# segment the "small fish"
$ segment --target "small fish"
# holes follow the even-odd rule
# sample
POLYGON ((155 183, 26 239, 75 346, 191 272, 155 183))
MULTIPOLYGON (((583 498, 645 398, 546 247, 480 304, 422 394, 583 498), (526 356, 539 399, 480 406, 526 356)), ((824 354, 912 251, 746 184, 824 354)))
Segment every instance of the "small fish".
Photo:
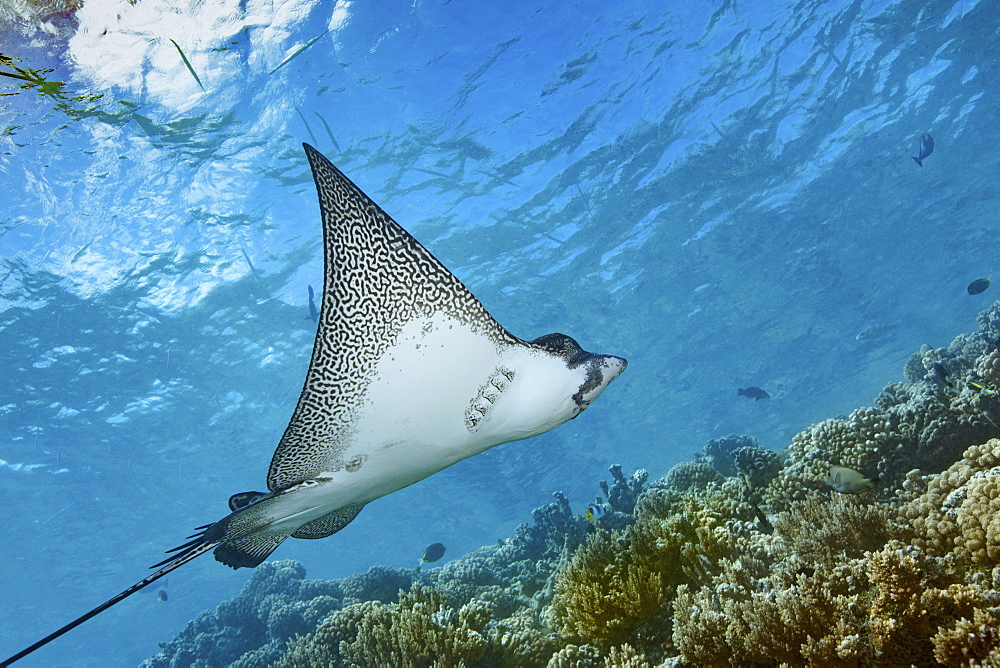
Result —
POLYGON ((954 388, 954 384, 950 381, 948 379, 949 374, 945 367, 939 362, 933 362, 931 365, 931 370, 935 378, 949 387, 954 388))
POLYGON ((157 597, 158 601, 165 602, 168 600, 168 595, 166 591, 167 590, 161 589, 157 592, 157 597))
POLYGON ((758 523, 758 527, 762 534, 773 534, 774 528, 771 522, 767 518, 764 512, 758 506, 754 505, 753 510, 758 523))
POLYGON ((982 293, 990 286, 990 279, 986 278, 981 278, 973 281, 968 285, 967 290, 969 295, 977 295, 982 293))
POLYGON ((335 150, 340 154, 341 150, 339 144, 334 136, 330 127, 326 121, 318 112, 314 111, 314 113, 319 119, 322 123, 335 150))
POLYGON ((745 388, 738 388, 738 396, 743 396, 754 400, 769 399, 770 395, 760 387, 752 386, 745 388))
POLYGON ((607 511, 602 505, 596 504, 590 504, 585 510, 584 515, 585 519, 591 522, 595 522, 602 517, 606 515, 607 511))
POLYGON ((984 396, 995 396, 998 394, 997 390, 984 384, 970 380, 967 383, 967 387, 972 391, 976 393, 981 394, 984 396))
POLYGON ((423 564, 435 562, 442 558, 446 551, 446 547, 440 543, 435 543, 428 546, 425 550, 420 560, 417 570, 420 570, 423 564))
POLYGON ((272 75, 293 59, 299 55, 329 32, 329 28, 318 35, 314 37, 288 56, 277 65, 274 69, 269 72, 269 76, 272 75))
POLYGON ((923 133, 921 136, 919 146, 918 156, 912 157, 918 166, 922 167, 922 161, 932 154, 934 150, 934 138, 928 133, 923 133))
POLYGON ((318 321, 318 310, 315 302, 314 295, 314 291, 311 285, 308 285, 308 305, 309 317, 314 323, 318 321))
POLYGON ((875 484, 873 481, 854 469, 841 466, 832 466, 828 477, 825 482, 833 489, 838 492, 845 494, 858 494, 873 489, 875 484))
POLYGON ((305 117, 297 107, 294 108, 304 125, 310 138, 315 144, 319 143, 312 131, 305 117))
POLYGON ((867 341, 876 339, 881 337, 898 326, 898 322, 884 324, 886 323, 869 325, 860 331, 855 338, 860 341, 867 341))
POLYGON ((181 48, 176 41, 170 38, 171 43, 175 46, 183 62, 202 90, 206 90, 197 74, 181 48))

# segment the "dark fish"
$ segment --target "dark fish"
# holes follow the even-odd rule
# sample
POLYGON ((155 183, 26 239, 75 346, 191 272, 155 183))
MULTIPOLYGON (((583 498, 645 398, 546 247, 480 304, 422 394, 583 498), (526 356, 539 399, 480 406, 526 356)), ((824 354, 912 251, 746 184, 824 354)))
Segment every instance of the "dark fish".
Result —
POLYGON ((745 397, 757 400, 765 399, 769 399, 770 395, 766 391, 758 387, 753 386, 745 388, 738 388, 738 396, 745 396, 745 397))
POLYGON ((309 317, 314 323, 318 321, 318 310, 315 302, 314 295, 314 291, 310 284, 308 287, 308 303, 309 317))
POLYGON ((990 280, 987 278, 981 278, 973 281, 968 285, 967 290, 970 295, 975 295, 980 294, 988 288, 990 284, 990 280))
POLYGON ((185 66, 203 91, 205 91, 205 88, 190 62, 177 42, 170 38, 171 43, 175 46, 185 66))
POLYGON ((168 595, 166 591, 167 590, 160 589, 157 593, 157 599, 162 602, 166 602, 168 599, 168 595))
POLYGON ((954 384, 948 380, 948 372, 942 364, 938 362, 932 362, 931 369, 936 379, 937 379, 949 387, 954 388, 954 384))
POLYGON ((911 158, 922 168, 922 161, 932 154, 934 149, 934 138, 928 133, 923 133, 920 139, 918 155, 911 158))
POLYGON ((425 550, 420 560, 417 570, 425 563, 430 563, 435 562, 442 558, 446 551, 446 547, 440 543, 435 543, 428 546, 425 550))
POLYGON ((759 506, 754 505, 753 510, 758 523, 758 527, 761 532, 768 535, 773 534, 774 530, 773 526, 759 506))

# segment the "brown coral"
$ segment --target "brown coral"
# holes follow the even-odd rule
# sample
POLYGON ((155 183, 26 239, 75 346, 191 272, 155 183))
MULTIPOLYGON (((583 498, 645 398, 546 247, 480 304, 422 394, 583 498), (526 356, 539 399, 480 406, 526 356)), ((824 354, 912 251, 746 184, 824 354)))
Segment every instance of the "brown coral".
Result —
POLYGON ((1000 667, 1000 615, 986 610, 976 609, 971 620, 965 617, 956 620, 954 624, 940 628, 933 638, 934 656, 939 663, 949 666, 989 666, 993 668, 1000 667))
POLYGON ((926 492, 909 503, 903 511, 918 532, 913 542, 938 556, 951 552, 968 557, 974 563, 985 566, 1000 565, 1000 440, 994 439, 984 444, 970 447, 964 453, 962 459, 931 480, 926 492))

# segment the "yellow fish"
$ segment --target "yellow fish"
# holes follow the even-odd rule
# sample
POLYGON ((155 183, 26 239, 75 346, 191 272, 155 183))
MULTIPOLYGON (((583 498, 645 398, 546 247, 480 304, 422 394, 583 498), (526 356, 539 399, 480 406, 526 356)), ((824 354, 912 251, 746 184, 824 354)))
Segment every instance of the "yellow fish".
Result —
POLYGON ((836 491, 845 494, 859 494, 874 488, 875 483, 870 479, 859 472, 851 468, 840 466, 832 466, 829 475, 826 480, 827 484, 836 491))

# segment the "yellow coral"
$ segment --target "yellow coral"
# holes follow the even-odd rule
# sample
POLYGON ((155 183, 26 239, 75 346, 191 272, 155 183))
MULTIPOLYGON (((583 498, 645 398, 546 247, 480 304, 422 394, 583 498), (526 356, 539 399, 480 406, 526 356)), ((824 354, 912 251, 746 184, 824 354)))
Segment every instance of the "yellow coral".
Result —
POLYGON ((434 588, 414 584, 410 592, 401 592, 398 603, 388 604, 370 601, 350 606, 329 616, 314 633, 292 643, 280 666, 291 667, 340 664, 344 662, 363 667, 398 666, 404 668, 471 665, 483 657, 489 644, 484 632, 491 615, 489 605, 470 603, 456 611, 447 606, 444 596, 434 588))
POLYGON ((622 532, 599 532, 591 535, 555 577, 553 600, 546 612, 547 622, 566 637, 601 644, 619 642, 639 633, 644 626, 668 624, 667 605, 679 584, 709 581, 725 559, 737 553, 740 542, 739 522, 753 519, 753 509, 734 498, 733 488, 727 484, 721 487, 712 486, 706 491, 681 495, 671 490, 653 489, 643 493, 636 505, 636 522, 622 532))
POLYGON ((639 653, 629 644, 624 644, 619 647, 612 647, 609 652, 604 664, 605 668, 652 668, 651 664, 644 656, 639 653))
POLYGON ((875 649, 905 664, 927 665, 932 662, 938 644, 942 654, 953 655, 982 645, 977 639, 969 636, 962 638, 955 635, 955 626, 948 627, 956 618, 975 619, 977 611, 984 612, 991 600, 980 587, 964 583, 938 584, 935 571, 940 570, 934 559, 915 546, 906 546, 894 540, 880 551, 872 554, 868 560, 869 577, 875 586, 875 595, 869 610, 870 631, 875 649))
POLYGON ((625 634, 638 622, 652 618, 664 602, 662 572, 649 569, 624 548, 627 539, 620 533, 603 531, 591 535, 575 553, 566 566, 557 573, 553 589, 553 600, 546 613, 546 620, 564 636, 600 642, 625 634))

